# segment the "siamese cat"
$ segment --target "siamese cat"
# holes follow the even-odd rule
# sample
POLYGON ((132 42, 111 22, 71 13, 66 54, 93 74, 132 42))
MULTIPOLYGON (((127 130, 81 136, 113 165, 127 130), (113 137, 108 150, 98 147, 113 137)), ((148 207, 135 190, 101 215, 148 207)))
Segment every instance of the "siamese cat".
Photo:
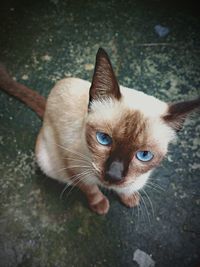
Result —
MULTIPOLYGON (((109 202, 98 187, 110 189, 117 193, 122 203, 129 207, 133 207, 139 204, 139 191, 148 181, 150 174, 166 155, 169 143, 176 137, 176 132, 180 130, 187 115, 200 106, 200 97, 194 100, 169 104, 142 92, 119 85, 107 54, 101 47, 97 53, 92 83, 78 78, 67 78, 59 81, 51 91, 46 102, 46 108, 44 102, 38 114, 42 116, 45 107, 42 127, 37 138, 35 152, 38 164, 44 173, 49 177, 79 188, 87 197, 90 209, 98 214, 106 214, 109 209, 109 202)), ((30 106, 35 110, 37 108, 30 106)))

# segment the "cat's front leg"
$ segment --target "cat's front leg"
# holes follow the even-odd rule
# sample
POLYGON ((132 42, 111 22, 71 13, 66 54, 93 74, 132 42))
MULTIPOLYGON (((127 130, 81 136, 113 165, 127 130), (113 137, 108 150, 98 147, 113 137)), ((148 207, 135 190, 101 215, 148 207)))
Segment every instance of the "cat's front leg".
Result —
POLYGON ((119 195, 121 202, 126 206, 130 208, 134 207, 139 205, 140 197, 139 193, 136 192, 131 195, 121 194, 119 194, 119 195))
POLYGON ((81 183, 78 185, 77 186, 82 190, 80 191, 84 192, 88 200, 89 205, 90 209, 100 215, 106 214, 108 212, 109 208, 109 202, 108 200, 99 189, 97 185, 89 185, 81 183))

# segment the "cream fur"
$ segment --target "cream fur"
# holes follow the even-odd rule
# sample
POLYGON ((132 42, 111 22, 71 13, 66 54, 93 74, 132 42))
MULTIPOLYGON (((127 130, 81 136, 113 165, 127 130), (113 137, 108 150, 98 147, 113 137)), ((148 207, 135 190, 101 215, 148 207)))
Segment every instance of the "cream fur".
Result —
POLYGON ((150 176, 152 171, 150 171, 146 173, 138 177, 138 178, 135 182, 130 184, 131 185, 127 185, 122 187, 111 186, 113 187, 109 188, 115 191, 120 194, 125 194, 123 195, 129 196, 136 192, 138 192, 141 188, 145 187, 144 186, 147 182, 150 176))
MULTIPOLYGON (((166 152, 168 144, 175 136, 175 132, 168 126, 162 122, 160 118, 167 110, 167 104, 153 97, 138 91, 121 86, 120 88, 123 96, 119 101, 113 101, 111 98, 103 101, 96 101, 91 105, 92 112, 88 115, 87 111, 89 94, 90 83, 81 79, 73 78, 68 78, 58 82, 52 90, 48 98, 43 125, 37 140, 36 151, 36 155, 37 161, 43 172, 52 178, 71 184, 70 178, 70 174, 65 170, 66 166, 64 159, 67 157, 73 158, 77 157, 81 160, 85 160, 86 165, 91 156, 87 146, 85 138, 85 124, 88 120, 93 122, 98 121, 114 123, 121 117, 121 111, 125 108, 137 110, 141 112, 145 118, 149 119, 149 134, 162 151, 166 152)), ((109 187, 118 193, 131 194, 144 186, 151 172, 148 172, 140 176, 132 186, 122 188, 115 186, 109 187)), ((89 184, 100 184, 93 170, 88 176, 85 182, 89 184)), ((80 167, 79 172, 85 171, 85 169, 80 167)))

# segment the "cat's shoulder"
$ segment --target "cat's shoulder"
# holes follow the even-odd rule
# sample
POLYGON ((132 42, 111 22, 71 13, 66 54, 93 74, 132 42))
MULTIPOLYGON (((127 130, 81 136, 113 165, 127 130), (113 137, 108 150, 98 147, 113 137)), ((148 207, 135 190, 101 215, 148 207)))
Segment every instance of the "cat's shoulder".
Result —
POLYGON ((82 79, 73 77, 68 77, 70 78, 65 78, 61 80, 58 81, 52 90, 52 92, 62 94, 78 95, 83 94, 87 94, 89 90, 91 83, 87 81, 82 79))

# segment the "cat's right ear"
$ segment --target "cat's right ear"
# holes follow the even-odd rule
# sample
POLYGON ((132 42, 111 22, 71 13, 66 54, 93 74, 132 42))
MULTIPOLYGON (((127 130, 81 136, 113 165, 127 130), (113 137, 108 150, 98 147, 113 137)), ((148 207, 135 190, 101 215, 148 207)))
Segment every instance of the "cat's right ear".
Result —
POLYGON ((90 89, 89 102, 89 107, 93 100, 98 100, 105 99, 109 97, 119 100, 121 97, 120 89, 110 61, 108 56, 104 49, 100 48, 99 49, 96 56, 96 60, 94 72, 92 82, 90 89))
POLYGON ((187 117, 194 111, 198 111, 196 110, 200 109, 200 97, 198 98, 193 100, 185 101, 174 103, 168 104, 168 108, 167 115, 166 113, 163 117, 165 122, 170 126, 177 131, 181 130, 181 129, 186 118, 187 117))

